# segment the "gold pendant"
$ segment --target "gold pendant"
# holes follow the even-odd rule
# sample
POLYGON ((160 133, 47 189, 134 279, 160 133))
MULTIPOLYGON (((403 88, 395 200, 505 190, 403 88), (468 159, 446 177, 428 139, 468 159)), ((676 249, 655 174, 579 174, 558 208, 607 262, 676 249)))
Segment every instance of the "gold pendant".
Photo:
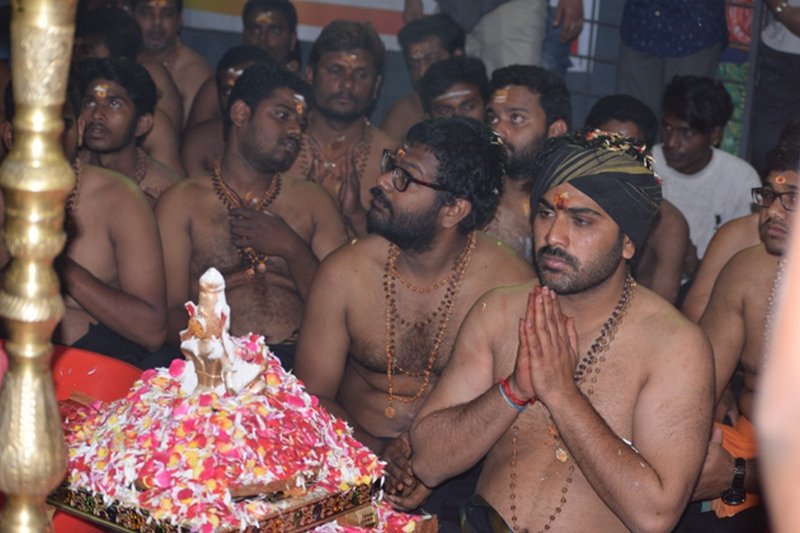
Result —
POLYGON ((558 446, 557 445, 555 452, 555 457, 561 462, 566 462, 569 458, 567 451, 565 451, 562 447, 558 446))
POLYGON ((390 419, 394 418, 396 414, 396 412, 392 405, 388 405, 385 410, 385 416, 390 419))
POLYGON ((266 266, 266 262, 260 262, 257 266, 257 270, 259 273, 263 273, 266 272, 267 267, 266 266))

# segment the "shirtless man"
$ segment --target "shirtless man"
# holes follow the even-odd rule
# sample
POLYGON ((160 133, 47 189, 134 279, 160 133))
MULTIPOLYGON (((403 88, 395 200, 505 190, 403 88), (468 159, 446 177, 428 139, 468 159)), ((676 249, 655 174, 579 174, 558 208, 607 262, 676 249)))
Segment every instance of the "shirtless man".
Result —
MULTIPOLYGON (((76 32, 72 60, 74 69, 83 60, 90 57, 105 58, 109 57, 122 58, 137 61, 138 50, 141 46, 141 31, 131 15, 123 9, 115 7, 103 7, 80 12, 76 21, 76 32)), ((172 78, 161 63, 150 60, 140 60, 140 64, 145 67, 156 85, 158 92, 156 107, 153 113, 153 125, 149 132, 140 139, 140 146, 153 158, 164 164, 179 176, 184 176, 185 172, 179 156, 179 133, 183 118, 182 102, 172 78)))
POLYGON ((484 122, 486 111, 486 107, 490 91, 489 82, 484 64, 480 59, 460 56, 456 56, 436 63, 428 70, 420 81, 419 94, 426 113, 433 117, 443 117, 462 116, 484 122))
POLYGON ((465 38, 464 32, 449 16, 440 13, 416 19, 407 23, 398 33, 397 37, 403 52, 409 74, 413 92, 399 99, 388 109, 381 126, 390 136, 402 139, 412 125, 426 118, 426 112, 423 108, 419 93, 419 82, 429 68, 439 61, 464 54, 465 38))
POLYGON ((142 49, 140 55, 141 60, 153 60, 159 62, 167 69, 181 96, 184 122, 189 115, 194 98, 203 82, 214 73, 204 58, 180 42, 179 35, 182 23, 181 14, 184 0, 132 0, 134 18, 142 31, 142 49))
MULTIPOLYGON (((165 338, 166 309, 164 267, 156 220, 143 195, 130 180, 120 174, 94 166, 81 164, 75 157, 80 133, 73 110, 80 106, 80 97, 77 87, 69 86, 64 111, 65 129, 62 139, 65 152, 74 162, 76 185, 67 200, 65 228, 69 237, 65 251, 55 262, 64 295, 65 314, 55 334, 55 341, 109 355, 144 368, 167 365, 172 357, 168 352, 160 351, 165 338)), ((0 125, 4 142, 10 151, 14 137, 9 120, 0 125)), ((6 98, 9 119, 13 118, 13 99, 6 98)), ((0 253, 3 263, 9 259, 7 253, 0 253)))
POLYGON ((290 175, 312 180, 323 186, 339 206, 349 230, 353 235, 364 235, 366 231, 366 213, 370 205, 369 190, 373 187, 380 172, 381 155, 384 149, 396 147, 397 142, 369 122, 368 117, 378 93, 382 77, 385 50, 382 41, 372 27, 364 23, 338 20, 325 27, 312 47, 306 74, 313 87, 314 105, 303 140, 301 152, 290 171, 290 175))
POLYGON ((470 466, 488 453, 474 499, 465 507, 464 531, 489 531, 489 524, 500 524, 494 531, 669 531, 680 516, 699 473, 710 428, 713 393, 713 366, 710 348, 701 330, 661 298, 630 278, 627 264, 643 241, 661 199, 660 186, 638 153, 607 149, 606 138, 598 141, 565 136, 551 140, 542 148, 531 201, 537 210, 532 223, 539 280, 490 292, 474 305, 461 328, 449 365, 414 422, 411 433, 413 472, 430 487, 470 466))
POLYGON ((242 74, 231 93, 225 120, 226 145, 220 166, 210 175, 202 175, 185 180, 168 190, 156 206, 165 257, 169 317, 167 342, 178 343, 178 333, 186 323, 185 301, 197 298, 199 276, 210 267, 216 267, 226 277, 226 297, 231 309, 231 333, 238 336, 251 332, 261 333, 286 366, 291 366, 295 336, 303 316, 305 300, 319 261, 345 241, 346 236, 340 216, 329 196, 316 184, 283 175, 297 155, 306 118, 305 104, 310 97, 310 87, 295 74, 266 63, 258 63, 242 74))
MULTIPOLYGON (((642 248, 632 263, 632 270, 637 280, 675 305, 678 299, 685 258, 689 250, 689 228, 685 218, 673 204, 664 200, 642 248)), ((658 128, 658 122, 654 112, 643 102, 629 95, 617 94, 603 97, 592 106, 586 120, 586 126, 623 135, 634 139, 648 152, 655 142, 658 128)))
MULTIPOLYGON (((300 66, 293 52, 298 50, 297 37, 297 13, 293 4, 288 0, 249 0, 245 3, 242 13, 242 18, 244 29, 243 36, 245 45, 259 48, 265 51, 276 64, 284 66, 288 69, 297 72, 300 66)), ((213 76, 205 81, 199 90, 186 123, 186 129, 210 119, 223 117, 219 107, 218 79, 213 76)))
MULTIPOLYGON (((313 284, 298 346, 296 373, 329 410, 351 422, 358 439, 391 462, 407 463, 408 431, 417 410, 437 382, 465 314, 478 297, 493 287, 529 279, 533 272, 512 250, 476 229, 484 225, 496 207, 502 183, 500 165, 503 154, 489 129, 474 121, 458 117, 450 119, 430 119, 413 126, 404 145, 388 153, 383 172, 371 192, 373 200, 369 215, 370 235, 338 251, 323 263, 313 284)), ((387 484, 392 503, 401 508, 416 508, 430 491, 412 478, 387 484)))
POLYGON ((493 91, 487 110, 487 122, 498 134, 504 142, 508 158, 504 183, 504 192, 496 214, 485 230, 509 245, 528 261, 532 262, 532 249, 530 229, 530 193, 536 177, 530 174, 529 169, 539 150, 547 139, 563 134, 568 130, 571 116, 570 94, 563 80, 543 67, 514 65, 496 70, 492 75, 491 86, 493 91))
POLYGON ((247 45, 240 45, 227 50, 218 63, 216 75, 214 79, 215 90, 214 94, 218 97, 215 103, 218 110, 218 116, 193 125, 187 125, 181 149, 184 166, 189 176, 212 172, 214 163, 221 158, 224 148, 224 139, 222 113, 227 108, 228 98, 237 80, 246 69, 257 62, 271 62, 269 55, 263 49, 247 45))
POLYGON ((105 58, 90 58, 83 61, 79 66, 80 88, 83 98, 79 120, 83 134, 84 149, 78 155, 84 163, 88 163, 113 170, 130 178, 143 192, 152 206, 166 189, 181 179, 160 162, 148 156, 138 144, 139 139, 152 129, 156 98, 156 87, 146 69, 134 61, 123 59, 105 58))
POLYGON ((710 441, 705 465, 692 500, 712 500, 709 507, 716 512, 693 512, 691 506, 684 519, 681 531, 692 531, 699 527, 714 531, 738 525, 741 531, 759 531, 767 527, 757 493, 760 487, 753 417, 753 402, 758 389, 758 378, 765 363, 767 331, 772 320, 772 300, 782 276, 783 260, 800 184, 800 147, 786 142, 770 152, 767 158, 767 176, 763 187, 753 189, 753 200, 758 209, 761 243, 736 253, 720 272, 700 324, 709 337, 714 351, 717 396, 719 400, 737 368, 742 367, 745 385, 738 396, 739 417, 734 427, 717 423, 710 441))

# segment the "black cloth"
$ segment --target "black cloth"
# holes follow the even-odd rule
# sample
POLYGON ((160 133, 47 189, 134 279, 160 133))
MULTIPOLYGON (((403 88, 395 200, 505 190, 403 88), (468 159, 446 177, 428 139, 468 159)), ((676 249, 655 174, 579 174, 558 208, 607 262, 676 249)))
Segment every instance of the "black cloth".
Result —
POLYGON ((435 489, 424 505, 413 513, 437 515, 440 533, 456 533, 460 531, 460 514, 462 506, 473 496, 483 465, 482 461, 467 471, 444 482, 435 489))
POLYGON ((157 351, 152 352, 122 336, 100 323, 90 324, 88 332, 71 345, 74 347, 110 356, 138 367, 144 370, 159 367, 167 367, 174 359, 182 358, 180 351, 174 347, 166 345, 157 351))
POLYGON ((501 516, 484 498, 475 493, 462 507, 461 520, 461 529, 462 533, 513 533, 501 516))
POLYGON ((273 344, 267 344, 267 346, 270 350, 280 361, 283 368, 288 372, 293 370, 295 352, 296 350, 296 344, 292 342, 293 343, 273 344))

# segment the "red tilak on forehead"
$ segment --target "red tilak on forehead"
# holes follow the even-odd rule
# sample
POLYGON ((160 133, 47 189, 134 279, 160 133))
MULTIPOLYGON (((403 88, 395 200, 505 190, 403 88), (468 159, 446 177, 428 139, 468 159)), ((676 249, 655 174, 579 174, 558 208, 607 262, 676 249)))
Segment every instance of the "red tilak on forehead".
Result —
POLYGON ((775 183, 778 184, 782 185, 786 183, 786 177, 783 175, 779 175, 775 177, 775 183))
POLYGON ((557 195, 555 199, 555 208, 559 210, 563 210, 565 207, 567 197, 568 199, 568 194, 564 192, 562 192, 557 195))

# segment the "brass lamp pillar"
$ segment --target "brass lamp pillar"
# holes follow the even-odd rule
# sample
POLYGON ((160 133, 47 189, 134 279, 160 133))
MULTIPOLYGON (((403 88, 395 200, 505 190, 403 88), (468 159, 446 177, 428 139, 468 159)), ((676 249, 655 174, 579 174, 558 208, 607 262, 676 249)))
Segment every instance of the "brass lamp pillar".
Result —
POLYGON ((14 146, 0 168, 0 182, 5 204, 4 240, 13 258, 7 270, 0 293, 0 314, 5 320, 9 337, 5 347, 9 357, 9 366, 0 393, 0 489, 5 495, 5 505, 0 515, 0 532, 50 532, 50 521, 45 511, 45 496, 62 480, 66 466, 66 452, 50 368, 52 349, 50 338, 64 310, 52 261, 64 246, 63 220, 65 200, 74 182, 72 171, 63 154, 59 138, 63 128, 62 105, 65 99, 67 76, 73 41, 76 0, 12 0, 11 38, 12 44, 12 74, 16 112, 14 118, 14 146))

